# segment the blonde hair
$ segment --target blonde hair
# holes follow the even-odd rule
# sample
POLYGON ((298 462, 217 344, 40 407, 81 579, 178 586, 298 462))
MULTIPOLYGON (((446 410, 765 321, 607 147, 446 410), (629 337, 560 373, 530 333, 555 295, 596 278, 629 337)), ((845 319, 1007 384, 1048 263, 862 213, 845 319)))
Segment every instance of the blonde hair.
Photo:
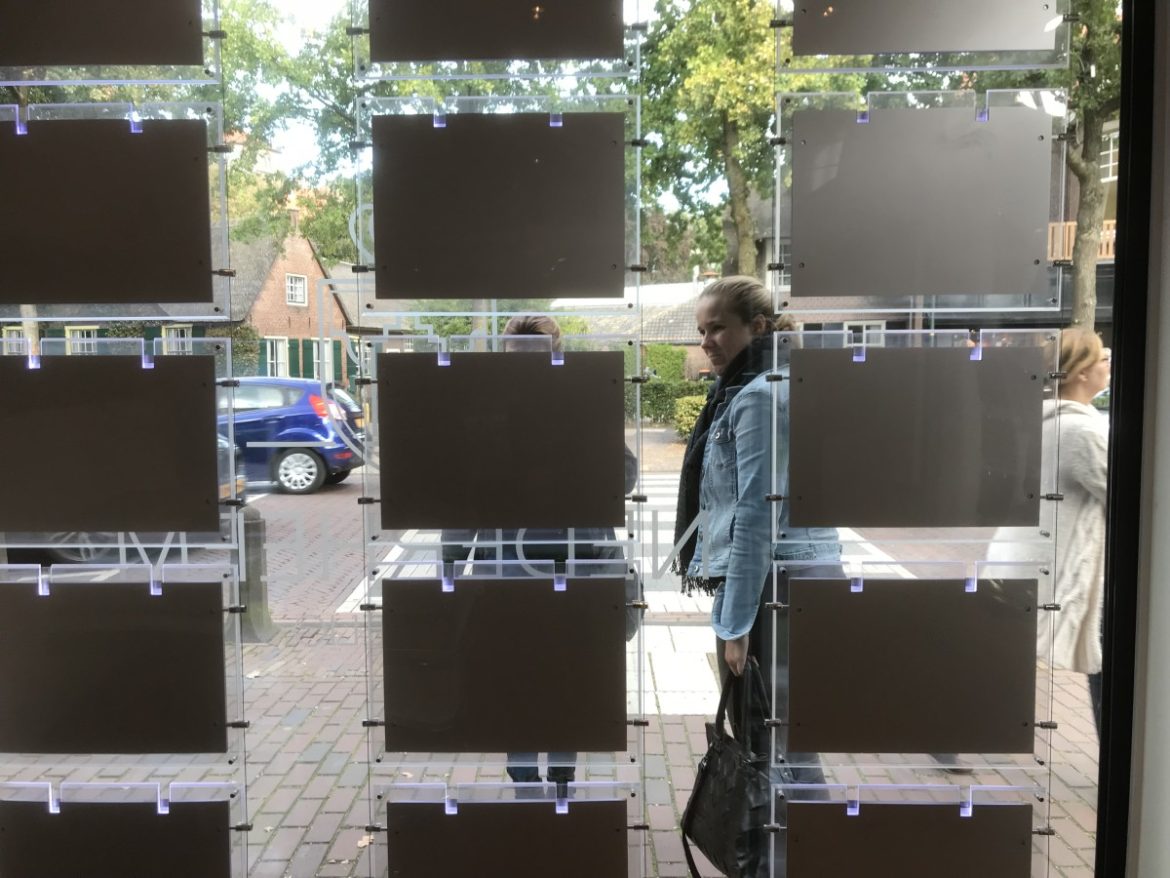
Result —
POLYGON ((733 313, 746 324, 752 323, 755 317, 762 316, 765 321, 765 332, 795 330, 795 324, 787 314, 777 316, 773 310, 772 296, 757 278, 743 275, 736 275, 718 279, 709 284, 701 293, 699 299, 715 299, 725 311, 733 313))
POLYGON ((1096 333, 1084 328, 1074 327, 1062 331, 1060 338, 1060 362, 1059 369, 1066 376, 1060 380, 1062 385, 1071 381, 1084 370, 1094 365, 1101 360, 1104 348, 1101 339, 1096 333))

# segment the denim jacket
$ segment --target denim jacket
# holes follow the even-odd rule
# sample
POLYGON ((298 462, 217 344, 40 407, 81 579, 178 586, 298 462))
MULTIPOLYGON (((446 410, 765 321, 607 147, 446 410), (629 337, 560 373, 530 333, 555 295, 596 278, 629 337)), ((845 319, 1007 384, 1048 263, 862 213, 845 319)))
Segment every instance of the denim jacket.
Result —
MULTIPOLYGON (((772 492, 773 453, 777 476, 777 492, 782 497, 787 494, 788 452, 782 428, 777 443, 772 442, 773 386, 762 373, 740 388, 728 388, 726 401, 715 412, 704 453, 700 491, 701 522, 697 547, 687 574, 712 578, 726 577, 713 598, 712 625, 719 639, 735 639, 749 632, 755 619, 762 591, 771 569, 772 560, 839 559, 838 532, 832 528, 789 528, 787 502, 773 503, 766 499, 772 492), (778 514, 778 532, 785 534, 784 544, 772 549, 771 515, 778 514)), ((789 381, 778 382, 778 424, 786 423, 788 415, 789 381)), ((789 369, 785 362, 776 371, 787 378, 789 369)))

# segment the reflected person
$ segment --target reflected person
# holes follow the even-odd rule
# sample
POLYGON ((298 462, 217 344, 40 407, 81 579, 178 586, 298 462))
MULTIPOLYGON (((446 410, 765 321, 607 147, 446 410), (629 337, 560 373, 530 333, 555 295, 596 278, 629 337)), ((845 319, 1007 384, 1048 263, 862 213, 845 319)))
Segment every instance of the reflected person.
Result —
MULTIPOLYGON (((505 577, 532 577, 534 567, 543 570, 553 564, 558 570, 566 568, 570 558, 585 562, 576 574, 624 577, 628 566, 612 528, 579 528, 574 531, 573 546, 568 545, 568 532, 563 529, 444 531, 442 536, 444 561, 465 561, 470 551, 478 572, 505 577), (612 564, 597 564, 608 560, 612 564)), ((562 330, 552 317, 522 314, 511 319, 504 328, 504 348, 505 352, 526 351, 563 352, 562 330)), ((563 795, 567 784, 575 780, 576 752, 549 752, 547 780, 557 785, 559 795, 563 795)), ((507 753, 507 772, 512 781, 518 783, 540 783, 538 753, 507 753)), ((637 476, 637 460, 627 446, 624 464, 624 489, 627 494, 635 487, 637 476)), ((522 461, 519 474, 523 477, 522 461)))
MULTIPOLYGON (((1060 378, 1056 398, 1044 401, 1044 485, 1052 484, 1052 463, 1057 465, 1057 493, 1064 498, 1055 505, 1056 520, 1055 573, 1055 601, 1061 609, 1053 614, 1052 624, 1040 624, 1038 631, 1038 655, 1051 661, 1054 668, 1086 673, 1095 724, 1099 735, 1102 704, 1102 654, 1101 631, 1105 586, 1105 507, 1108 464, 1108 420, 1090 403, 1109 386, 1111 376, 1111 353, 1093 331, 1076 328, 1061 331, 1059 368, 1064 377, 1060 378)), ((1036 553, 1021 541, 1035 539, 1034 528, 998 528, 988 554, 991 561, 1025 561, 1036 553)))

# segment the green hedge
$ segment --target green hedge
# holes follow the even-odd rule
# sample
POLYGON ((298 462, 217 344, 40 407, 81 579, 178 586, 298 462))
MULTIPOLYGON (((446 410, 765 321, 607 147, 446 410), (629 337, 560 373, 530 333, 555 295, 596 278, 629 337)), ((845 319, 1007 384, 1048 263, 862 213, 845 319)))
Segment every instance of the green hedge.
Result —
MULTIPOLYGON (((703 382, 693 381, 668 381, 652 379, 641 386, 641 417, 657 424, 673 424, 675 419, 675 401, 680 398, 701 395, 705 398, 707 387, 703 382)), ((628 417, 632 418, 634 414, 635 396, 635 386, 631 384, 627 386, 626 401, 626 412, 628 417)))
POLYGON ((648 371, 662 381, 677 382, 684 380, 685 376, 686 351, 684 347, 662 344, 653 344, 647 346, 645 350, 645 365, 648 371))
POLYGON ((674 401, 674 415, 673 424, 680 437, 685 438, 689 437, 702 410, 706 401, 706 395, 701 396, 692 396, 680 397, 674 401))

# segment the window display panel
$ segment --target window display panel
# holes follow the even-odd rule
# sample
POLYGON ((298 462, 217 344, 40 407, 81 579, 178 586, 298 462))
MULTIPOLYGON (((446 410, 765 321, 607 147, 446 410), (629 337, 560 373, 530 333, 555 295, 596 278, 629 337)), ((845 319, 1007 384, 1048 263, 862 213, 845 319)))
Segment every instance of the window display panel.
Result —
MULTIPOLYGON (((543 878, 552 872, 566 878, 637 875, 641 873, 630 869, 627 824, 629 792, 612 784, 597 788, 581 785, 568 788, 569 798, 515 801, 509 796, 487 802, 488 795, 500 795, 499 790, 476 791, 486 800, 390 801, 384 806, 387 830, 385 870, 375 874, 420 878, 439 878, 463 874, 506 875, 521 878, 543 878)), ((408 791, 398 789, 396 799, 408 791)))
POLYGON ((992 110, 985 118, 970 108, 874 109, 863 117, 851 110, 808 110, 794 113, 790 135, 792 163, 792 298, 851 296, 887 297, 978 294, 1047 297, 1050 269, 1047 263, 1047 234, 1050 215, 1053 118, 1039 108, 1005 107, 992 110))
POLYGON ((382 529, 617 527, 624 522, 623 363, 618 352, 566 352, 558 363, 546 353, 521 351, 508 353, 382 354, 377 359, 382 529))
POLYGON ((93 0, 80 4, 67 0, 0 0, 0 20, 5 21, 0 33, 0 68, 37 67, 139 65, 202 65, 204 61, 204 5, 202 0, 93 0))
POLYGON ((0 305, 120 305, 165 302, 211 303, 215 297, 213 271, 226 266, 213 264, 207 121, 202 119, 145 120, 137 121, 113 118, 36 118, 13 126, 0 124, 0 163, 9 204, 20 207, 0 213, 0 234, 22 258, 11 261, 0 280, 0 305), (63 241, 68 243, 70 259, 60 258, 63 241))
POLYGON ((0 751, 12 753, 210 753, 228 750, 226 705, 223 585, 218 581, 151 586, 150 581, 109 583, 67 579, 64 575, 48 583, 0 584, 0 699, 6 707, 0 717, 0 751), (34 653, 39 657, 31 668, 25 659, 34 653))
POLYGON ((621 298, 627 264, 625 235, 626 119, 623 112, 461 113, 446 115, 375 115, 372 119, 374 248, 377 296, 390 299, 621 298))
MULTIPOLYGON (((817 349, 814 335, 804 334, 804 344, 791 351, 791 392, 788 416, 779 427, 787 432, 789 451, 786 498, 791 526, 802 527, 942 528, 1040 524, 1041 489, 1043 393, 1050 373, 1046 352, 1018 337, 1019 346, 885 347, 872 344, 851 348, 817 349)), ((802 345, 797 333, 792 344, 802 345)))
POLYGON ((850 805, 840 802, 788 801, 786 831, 779 838, 787 842, 787 875, 791 878, 849 878, 862 875, 878 878, 935 878, 941 869, 955 878, 986 878, 993 875, 1005 878, 1028 878, 1032 873, 1033 806, 1026 804, 977 804, 965 807, 955 804, 930 804, 923 790, 917 803, 885 803, 866 801, 850 805))
POLYGON ((547 579, 395 581, 383 584, 386 750, 455 752, 622 750, 626 743, 625 593, 622 578, 573 578, 551 581, 547 579))
POLYGON ((51 467, 13 467, 5 480, 0 515, 0 530, 26 532, 93 531, 218 531, 220 525, 215 391, 217 367, 212 356, 158 356, 145 366, 142 356, 70 356, 0 357, 0 405, 27 428, 25 432, 7 434, 0 446, 8 460, 25 460, 30 447, 51 467), (111 464, 124 458, 127 449, 134 449, 134 471, 111 464))
POLYGON ((1058 90, 1006 90, 985 92, 870 92, 866 94, 781 94, 778 99, 777 200, 774 218, 779 250, 772 269, 777 306, 809 320, 822 313, 834 322, 871 313, 887 320, 899 313, 1050 311, 1060 308, 1065 261, 1056 237, 1064 218, 1067 97, 1058 90))
POLYGON ((1041 623, 1036 580, 889 580, 886 579, 790 579, 788 745, 793 751, 832 753, 1033 753, 1035 744, 1037 622, 1041 623))
POLYGON ((421 0, 369 0, 369 19, 371 59, 378 62, 537 59, 585 59, 621 57, 623 50, 623 13, 621 0, 548 0, 537 6, 526 0, 506 0, 488 5, 470 0, 437 4, 421 0))
POLYGON ((47 783, 0 784, 0 874, 34 878, 58 878, 62 876, 118 876, 122 878, 152 878, 160 874, 182 878, 245 878, 247 857, 242 833, 233 829, 243 818, 242 788, 228 784, 95 784, 65 783, 57 787, 47 783))
POLYGON ((1020 3, 1016 0, 990 0, 977 6, 957 0, 835 0, 831 6, 799 6, 793 10, 792 48, 795 55, 842 55, 849 56, 902 53, 1015 52, 1053 52, 1056 47, 1056 25, 1063 23, 1054 3, 1020 3))

